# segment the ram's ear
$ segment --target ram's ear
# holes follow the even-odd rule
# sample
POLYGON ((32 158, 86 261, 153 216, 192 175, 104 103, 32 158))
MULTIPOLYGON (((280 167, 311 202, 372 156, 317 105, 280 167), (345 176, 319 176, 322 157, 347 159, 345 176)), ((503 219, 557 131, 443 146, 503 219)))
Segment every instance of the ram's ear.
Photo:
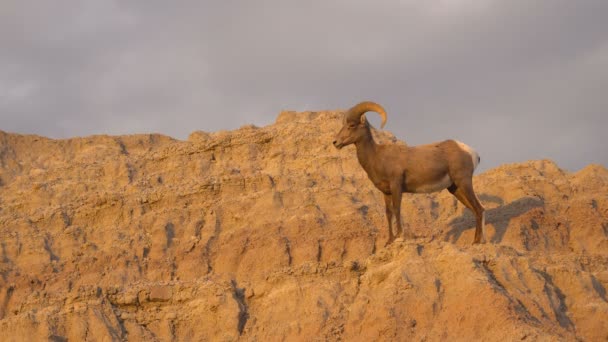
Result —
POLYGON ((361 124, 365 124, 366 122, 366 118, 365 114, 362 114, 360 117, 360 122, 361 124))

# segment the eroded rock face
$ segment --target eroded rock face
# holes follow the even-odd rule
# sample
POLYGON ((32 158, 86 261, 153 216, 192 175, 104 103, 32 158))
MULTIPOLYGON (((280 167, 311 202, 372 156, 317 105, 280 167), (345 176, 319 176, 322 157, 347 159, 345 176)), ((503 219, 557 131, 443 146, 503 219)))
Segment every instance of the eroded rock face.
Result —
MULTIPOLYGON (((275 124, 260 128, 249 126, 230 132, 194 132, 185 142, 158 135, 102 136, 58 140, 0 132, 0 329, 5 340, 276 340, 280 339, 321 340, 502 340, 602 340, 608 338, 608 170, 593 164, 571 175, 547 160, 505 165, 474 177, 475 187, 487 211, 486 245, 473 246, 474 217, 446 191, 431 195, 405 194, 401 211, 405 227, 420 237, 383 247, 387 237, 383 200, 358 164, 353 146, 338 151, 330 144, 341 124, 339 112, 282 112, 275 124)), ((398 142, 387 132, 375 132, 378 141, 398 142)))

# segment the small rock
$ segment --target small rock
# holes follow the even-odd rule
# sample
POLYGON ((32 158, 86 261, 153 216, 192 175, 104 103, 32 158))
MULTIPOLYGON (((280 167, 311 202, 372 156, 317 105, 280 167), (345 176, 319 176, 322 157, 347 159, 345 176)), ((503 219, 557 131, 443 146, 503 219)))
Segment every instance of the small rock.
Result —
POLYGON ((167 301, 171 299, 172 295, 172 288, 169 286, 154 286, 150 288, 149 300, 153 302, 158 301, 167 301))
POLYGON ((136 316, 132 313, 128 312, 122 312, 120 316, 122 320, 129 320, 134 318, 136 316))
POLYGON ((138 294, 138 299, 139 303, 143 303, 148 301, 149 297, 147 292, 142 290, 138 294))

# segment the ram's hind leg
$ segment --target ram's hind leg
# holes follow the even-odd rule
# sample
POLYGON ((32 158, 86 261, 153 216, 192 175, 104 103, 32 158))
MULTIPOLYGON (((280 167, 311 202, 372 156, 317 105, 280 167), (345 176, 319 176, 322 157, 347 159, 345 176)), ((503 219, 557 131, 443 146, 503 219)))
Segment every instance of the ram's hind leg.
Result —
POLYGON ((392 202, 392 198, 391 195, 386 195, 385 193, 384 197, 386 209, 386 215, 388 223, 388 230, 389 236, 387 242, 385 246, 390 244, 395 240, 395 236, 393 235, 392 226, 392 221, 393 211, 392 206, 393 206, 392 202))
POLYGON ((460 186, 452 185, 448 189, 457 199, 473 212, 476 218, 476 229, 473 243, 477 244, 485 241, 484 233, 485 219, 485 210, 479 201, 472 187, 472 182, 467 182, 464 184, 460 184, 460 186))

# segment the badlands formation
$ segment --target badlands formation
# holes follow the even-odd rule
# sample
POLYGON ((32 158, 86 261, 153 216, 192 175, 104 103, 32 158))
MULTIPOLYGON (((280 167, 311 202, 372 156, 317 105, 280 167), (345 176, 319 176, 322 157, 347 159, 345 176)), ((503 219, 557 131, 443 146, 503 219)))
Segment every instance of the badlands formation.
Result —
MULTIPOLYGON (((608 330, 608 169, 594 164, 574 173, 565 172, 551 161, 541 160, 505 165, 474 176, 475 189, 487 210, 486 244, 472 246, 475 222, 472 214, 447 192, 404 195, 402 210, 404 226, 417 237, 384 247, 387 235, 383 200, 357 162, 353 145, 338 151, 330 144, 341 125, 341 112, 282 112, 274 124, 261 128, 246 126, 231 132, 193 132, 185 142, 160 135, 96 136, 59 140, 0 132, 0 329, 3 341, 403 341, 575 341, 606 341, 608 330)), ((375 131, 376 140, 401 144, 390 133, 375 131)))

